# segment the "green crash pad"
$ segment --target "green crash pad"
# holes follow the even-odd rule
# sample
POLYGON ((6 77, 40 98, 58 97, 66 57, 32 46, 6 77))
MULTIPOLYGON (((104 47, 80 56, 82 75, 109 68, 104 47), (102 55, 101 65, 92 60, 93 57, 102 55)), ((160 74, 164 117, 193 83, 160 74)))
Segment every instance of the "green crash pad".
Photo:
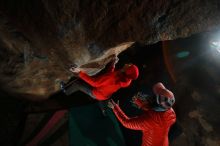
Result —
POLYGON ((95 104, 85 105, 87 106, 74 107, 70 109, 69 116, 70 145, 73 146, 125 146, 125 142, 117 120, 113 113, 110 109, 106 107, 106 103, 101 103, 104 108, 106 112, 106 116, 103 115, 100 108, 100 103, 93 103, 95 104))

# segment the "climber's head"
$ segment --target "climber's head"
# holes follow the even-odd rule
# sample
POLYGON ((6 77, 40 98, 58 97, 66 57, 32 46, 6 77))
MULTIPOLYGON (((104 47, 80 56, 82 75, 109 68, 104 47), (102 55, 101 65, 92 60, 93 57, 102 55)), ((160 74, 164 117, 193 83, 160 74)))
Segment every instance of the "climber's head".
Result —
POLYGON ((122 70, 127 78, 134 80, 138 78, 139 72, 139 70, 137 66, 133 64, 125 64, 123 68, 122 69, 122 70))

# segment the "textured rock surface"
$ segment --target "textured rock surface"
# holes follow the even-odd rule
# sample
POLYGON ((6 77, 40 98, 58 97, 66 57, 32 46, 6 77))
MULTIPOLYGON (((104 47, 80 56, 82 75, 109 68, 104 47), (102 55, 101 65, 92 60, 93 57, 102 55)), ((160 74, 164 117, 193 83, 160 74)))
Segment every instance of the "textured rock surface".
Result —
MULTIPOLYGON (((106 51, 123 43, 138 41, 147 44, 153 43, 162 40, 175 39, 181 37, 185 37, 195 33, 209 30, 217 28, 220 23, 220 2, 217 0, 208 1, 200 0, 166 0, 153 1, 149 0, 143 1, 139 0, 135 1, 128 1, 124 0, 114 1, 109 0, 105 1, 95 1, 87 0, 83 1, 77 0, 64 0, 60 1, 48 0, 31 1, 27 0, 4 0, 0 2, 0 68, 1 86, 4 90, 24 96, 29 97, 33 100, 45 99, 58 90, 58 84, 60 80, 67 80, 70 75, 68 68, 70 64, 75 63, 80 66, 91 62, 99 58, 103 58, 103 53, 107 59, 111 54, 105 54, 106 51)), ((102 68, 108 60, 101 64, 99 62, 96 68, 102 68)))
POLYGON ((219 106, 220 102, 220 94, 219 90, 220 84, 219 76, 220 60, 220 53, 216 48, 211 46, 211 40, 215 38, 219 33, 211 32, 213 33, 205 33, 191 37, 187 39, 184 39, 165 43, 164 48, 166 53, 169 52, 168 62, 170 67, 169 71, 172 75, 175 82, 175 90, 176 101, 177 122, 181 125, 183 132, 180 137, 175 140, 174 145, 183 145, 194 146, 198 145, 205 146, 220 146, 220 127, 219 123, 220 119, 220 110, 219 106), (184 52, 189 52, 184 56, 178 55, 184 52))

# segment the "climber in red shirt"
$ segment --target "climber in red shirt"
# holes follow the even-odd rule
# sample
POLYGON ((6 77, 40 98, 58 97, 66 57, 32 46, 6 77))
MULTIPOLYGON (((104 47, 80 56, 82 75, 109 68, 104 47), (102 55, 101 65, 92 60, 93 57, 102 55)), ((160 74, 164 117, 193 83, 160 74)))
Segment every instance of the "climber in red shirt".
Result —
POLYGON ((115 64, 117 63, 118 59, 116 56, 113 61, 109 70, 105 73, 101 75, 92 77, 92 76, 87 75, 87 74, 76 67, 71 68, 70 71, 76 76, 83 80, 83 81, 76 80, 74 83, 67 87, 65 87, 61 83, 61 88, 67 96, 71 94, 77 90, 79 90, 89 95, 93 98, 97 100, 105 100, 110 98, 112 94, 118 90, 123 87, 127 87, 131 84, 132 80, 138 79, 137 78, 139 74, 139 71, 137 66, 133 64, 125 64, 123 68, 119 70, 115 70, 115 64))
POLYGON ((113 109, 113 111, 118 119, 121 123, 121 124, 127 128, 135 130, 141 130, 143 135, 142 136, 142 146, 168 146, 169 144, 168 137, 168 133, 170 128, 172 124, 174 124, 176 120, 176 116, 174 111, 172 108, 173 103, 174 105, 175 99, 173 93, 167 89, 166 89, 162 83, 158 83, 154 85, 153 90, 155 94, 155 96, 151 97, 145 97, 145 100, 141 99, 139 95, 133 97, 133 103, 137 105, 139 108, 143 110, 143 114, 142 115, 131 118, 127 117, 123 111, 120 108, 113 100, 109 101, 108 106, 113 109))

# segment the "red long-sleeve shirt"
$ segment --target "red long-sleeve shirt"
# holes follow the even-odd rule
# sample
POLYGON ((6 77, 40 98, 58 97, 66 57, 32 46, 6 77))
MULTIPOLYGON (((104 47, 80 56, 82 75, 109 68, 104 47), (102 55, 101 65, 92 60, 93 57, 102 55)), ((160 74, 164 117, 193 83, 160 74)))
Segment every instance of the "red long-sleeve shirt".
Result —
POLYGON ((89 84, 93 87, 94 87, 92 91, 93 95, 95 95, 97 100, 105 100, 109 98, 110 98, 111 95, 119 89, 123 87, 126 87, 130 85, 131 81, 131 79, 127 79, 124 81, 123 82, 118 80, 118 72, 120 71, 116 71, 115 72, 114 67, 111 67, 108 72, 102 75, 96 77, 92 77, 81 71, 80 70, 79 76, 80 78, 89 84))
POLYGON ((116 105, 114 109, 113 110, 115 114, 118 119, 122 124, 124 126, 127 128, 135 130, 141 130, 143 134, 142 137, 142 146, 167 146, 169 145, 168 136, 169 129, 172 124, 176 121, 176 116, 174 111, 172 108, 164 112, 158 112, 151 110, 147 111, 143 114, 139 116, 132 118, 127 117, 124 112, 120 109, 120 107, 116 105))

